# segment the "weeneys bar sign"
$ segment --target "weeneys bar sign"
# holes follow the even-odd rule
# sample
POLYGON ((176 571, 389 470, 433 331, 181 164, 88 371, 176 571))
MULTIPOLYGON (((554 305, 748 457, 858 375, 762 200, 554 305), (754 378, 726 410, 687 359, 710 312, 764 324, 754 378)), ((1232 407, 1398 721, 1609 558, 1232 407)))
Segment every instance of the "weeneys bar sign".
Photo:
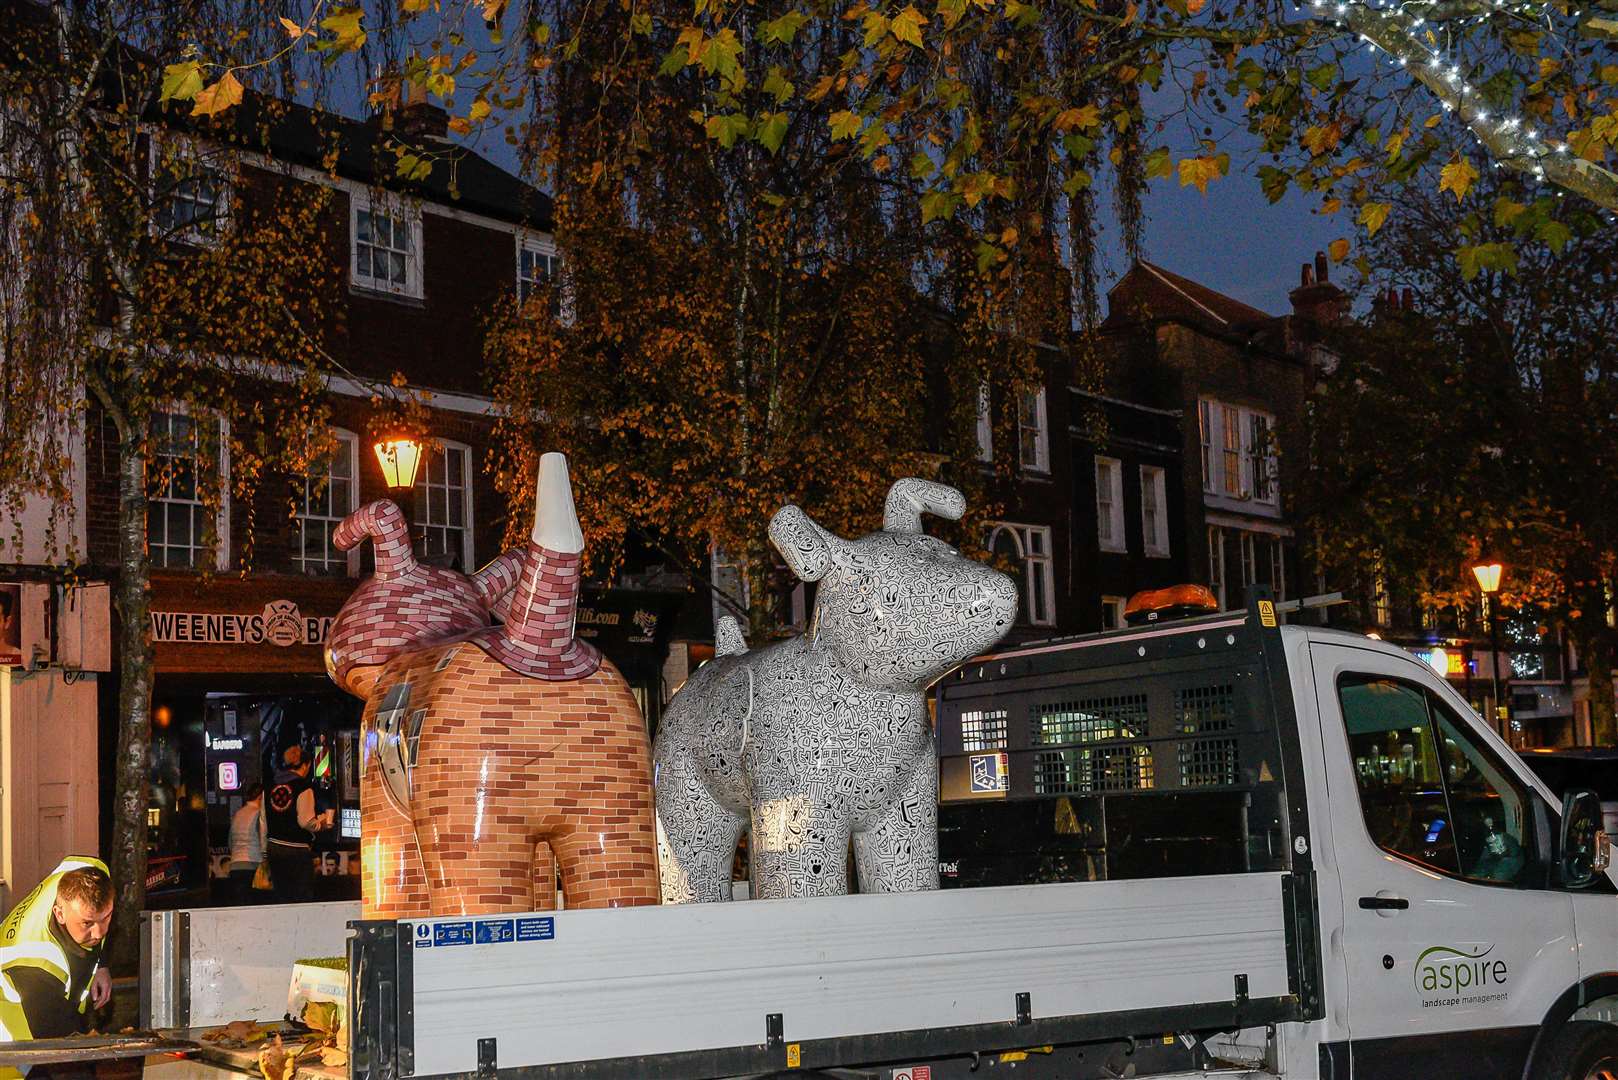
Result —
POLYGON ((284 647, 299 645, 316 646, 324 644, 332 622, 332 617, 304 617, 293 600, 274 600, 264 605, 262 611, 249 613, 153 611, 150 615, 153 642, 222 645, 251 645, 272 644, 284 647))

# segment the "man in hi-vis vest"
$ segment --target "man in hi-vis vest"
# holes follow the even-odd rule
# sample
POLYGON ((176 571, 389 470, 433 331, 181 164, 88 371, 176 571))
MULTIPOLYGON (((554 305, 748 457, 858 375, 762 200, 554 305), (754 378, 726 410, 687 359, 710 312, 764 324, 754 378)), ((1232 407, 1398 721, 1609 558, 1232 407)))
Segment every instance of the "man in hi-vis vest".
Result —
MULTIPOLYGON (((16 1041, 76 1035, 87 1029, 87 1003, 99 1008, 111 998, 111 978, 99 964, 101 947, 111 921, 114 897, 107 866, 96 858, 69 856, 10 912, 0 926, 0 1040, 16 1041)), ((0 1077, 17 1074, 0 1070, 0 1077)))

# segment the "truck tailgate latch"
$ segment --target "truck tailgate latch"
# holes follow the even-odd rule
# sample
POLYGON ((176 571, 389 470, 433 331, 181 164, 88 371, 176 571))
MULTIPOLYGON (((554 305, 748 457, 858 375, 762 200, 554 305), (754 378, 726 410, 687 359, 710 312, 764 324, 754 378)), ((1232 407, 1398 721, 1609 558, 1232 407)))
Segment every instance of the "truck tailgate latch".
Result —
POLYGON ((497 1055, 497 1039, 493 1037, 479 1039, 477 1045, 477 1074, 478 1080, 495 1080, 498 1074, 497 1055))
POLYGON ((779 1013, 766 1014, 766 1048, 772 1050, 778 1049, 784 1046, 783 1029, 783 1014, 779 1013))
POLYGON ((1031 996, 1029 992, 1018 992, 1015 997, 1016 1015, 1016 1025, 1021 1026, 1031 1025, 1031 996))

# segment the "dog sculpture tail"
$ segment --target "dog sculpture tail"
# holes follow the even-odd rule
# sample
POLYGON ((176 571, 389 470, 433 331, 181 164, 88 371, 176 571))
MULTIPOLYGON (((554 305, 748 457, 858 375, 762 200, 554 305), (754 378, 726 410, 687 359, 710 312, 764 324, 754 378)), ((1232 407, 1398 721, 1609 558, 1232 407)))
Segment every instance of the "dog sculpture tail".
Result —
POLYGON ((565 455, 549 452, 541 458, 536 494, 536 519, 530 542, 523 556, 520 574, 502 625, 472 638, 491 656, 513 670, 545 681, 564 681, 586 677, 600 668, 601 656, 594 647, 576 636, 576 615, 582 572, 583 535, 574 505, 565 455))

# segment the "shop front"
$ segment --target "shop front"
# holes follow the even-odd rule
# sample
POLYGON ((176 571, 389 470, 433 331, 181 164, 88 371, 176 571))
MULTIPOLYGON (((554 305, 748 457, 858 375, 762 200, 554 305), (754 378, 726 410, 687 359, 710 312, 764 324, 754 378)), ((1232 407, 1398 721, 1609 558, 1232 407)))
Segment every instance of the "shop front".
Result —
MULTIPOLYGON (((148 894, 154 908, 237 902, 229 882, 231 819, 256 792, 270 785, 289 748, 297 746, 308 763, 317 812, 332 811, 334 827, 313 837, 314 900, 358 898, 360 702, 336 689, 325 674, 323 648, 331 622, 354 586, 354 581, 273 574, 203 581, 192 575, 154 575, 150 621, 157 673, 154 690, 151 792, 148 813, 149 847, 148 894)), ((269 893, 252 893, 249 902, 271 902, 269 893)))

